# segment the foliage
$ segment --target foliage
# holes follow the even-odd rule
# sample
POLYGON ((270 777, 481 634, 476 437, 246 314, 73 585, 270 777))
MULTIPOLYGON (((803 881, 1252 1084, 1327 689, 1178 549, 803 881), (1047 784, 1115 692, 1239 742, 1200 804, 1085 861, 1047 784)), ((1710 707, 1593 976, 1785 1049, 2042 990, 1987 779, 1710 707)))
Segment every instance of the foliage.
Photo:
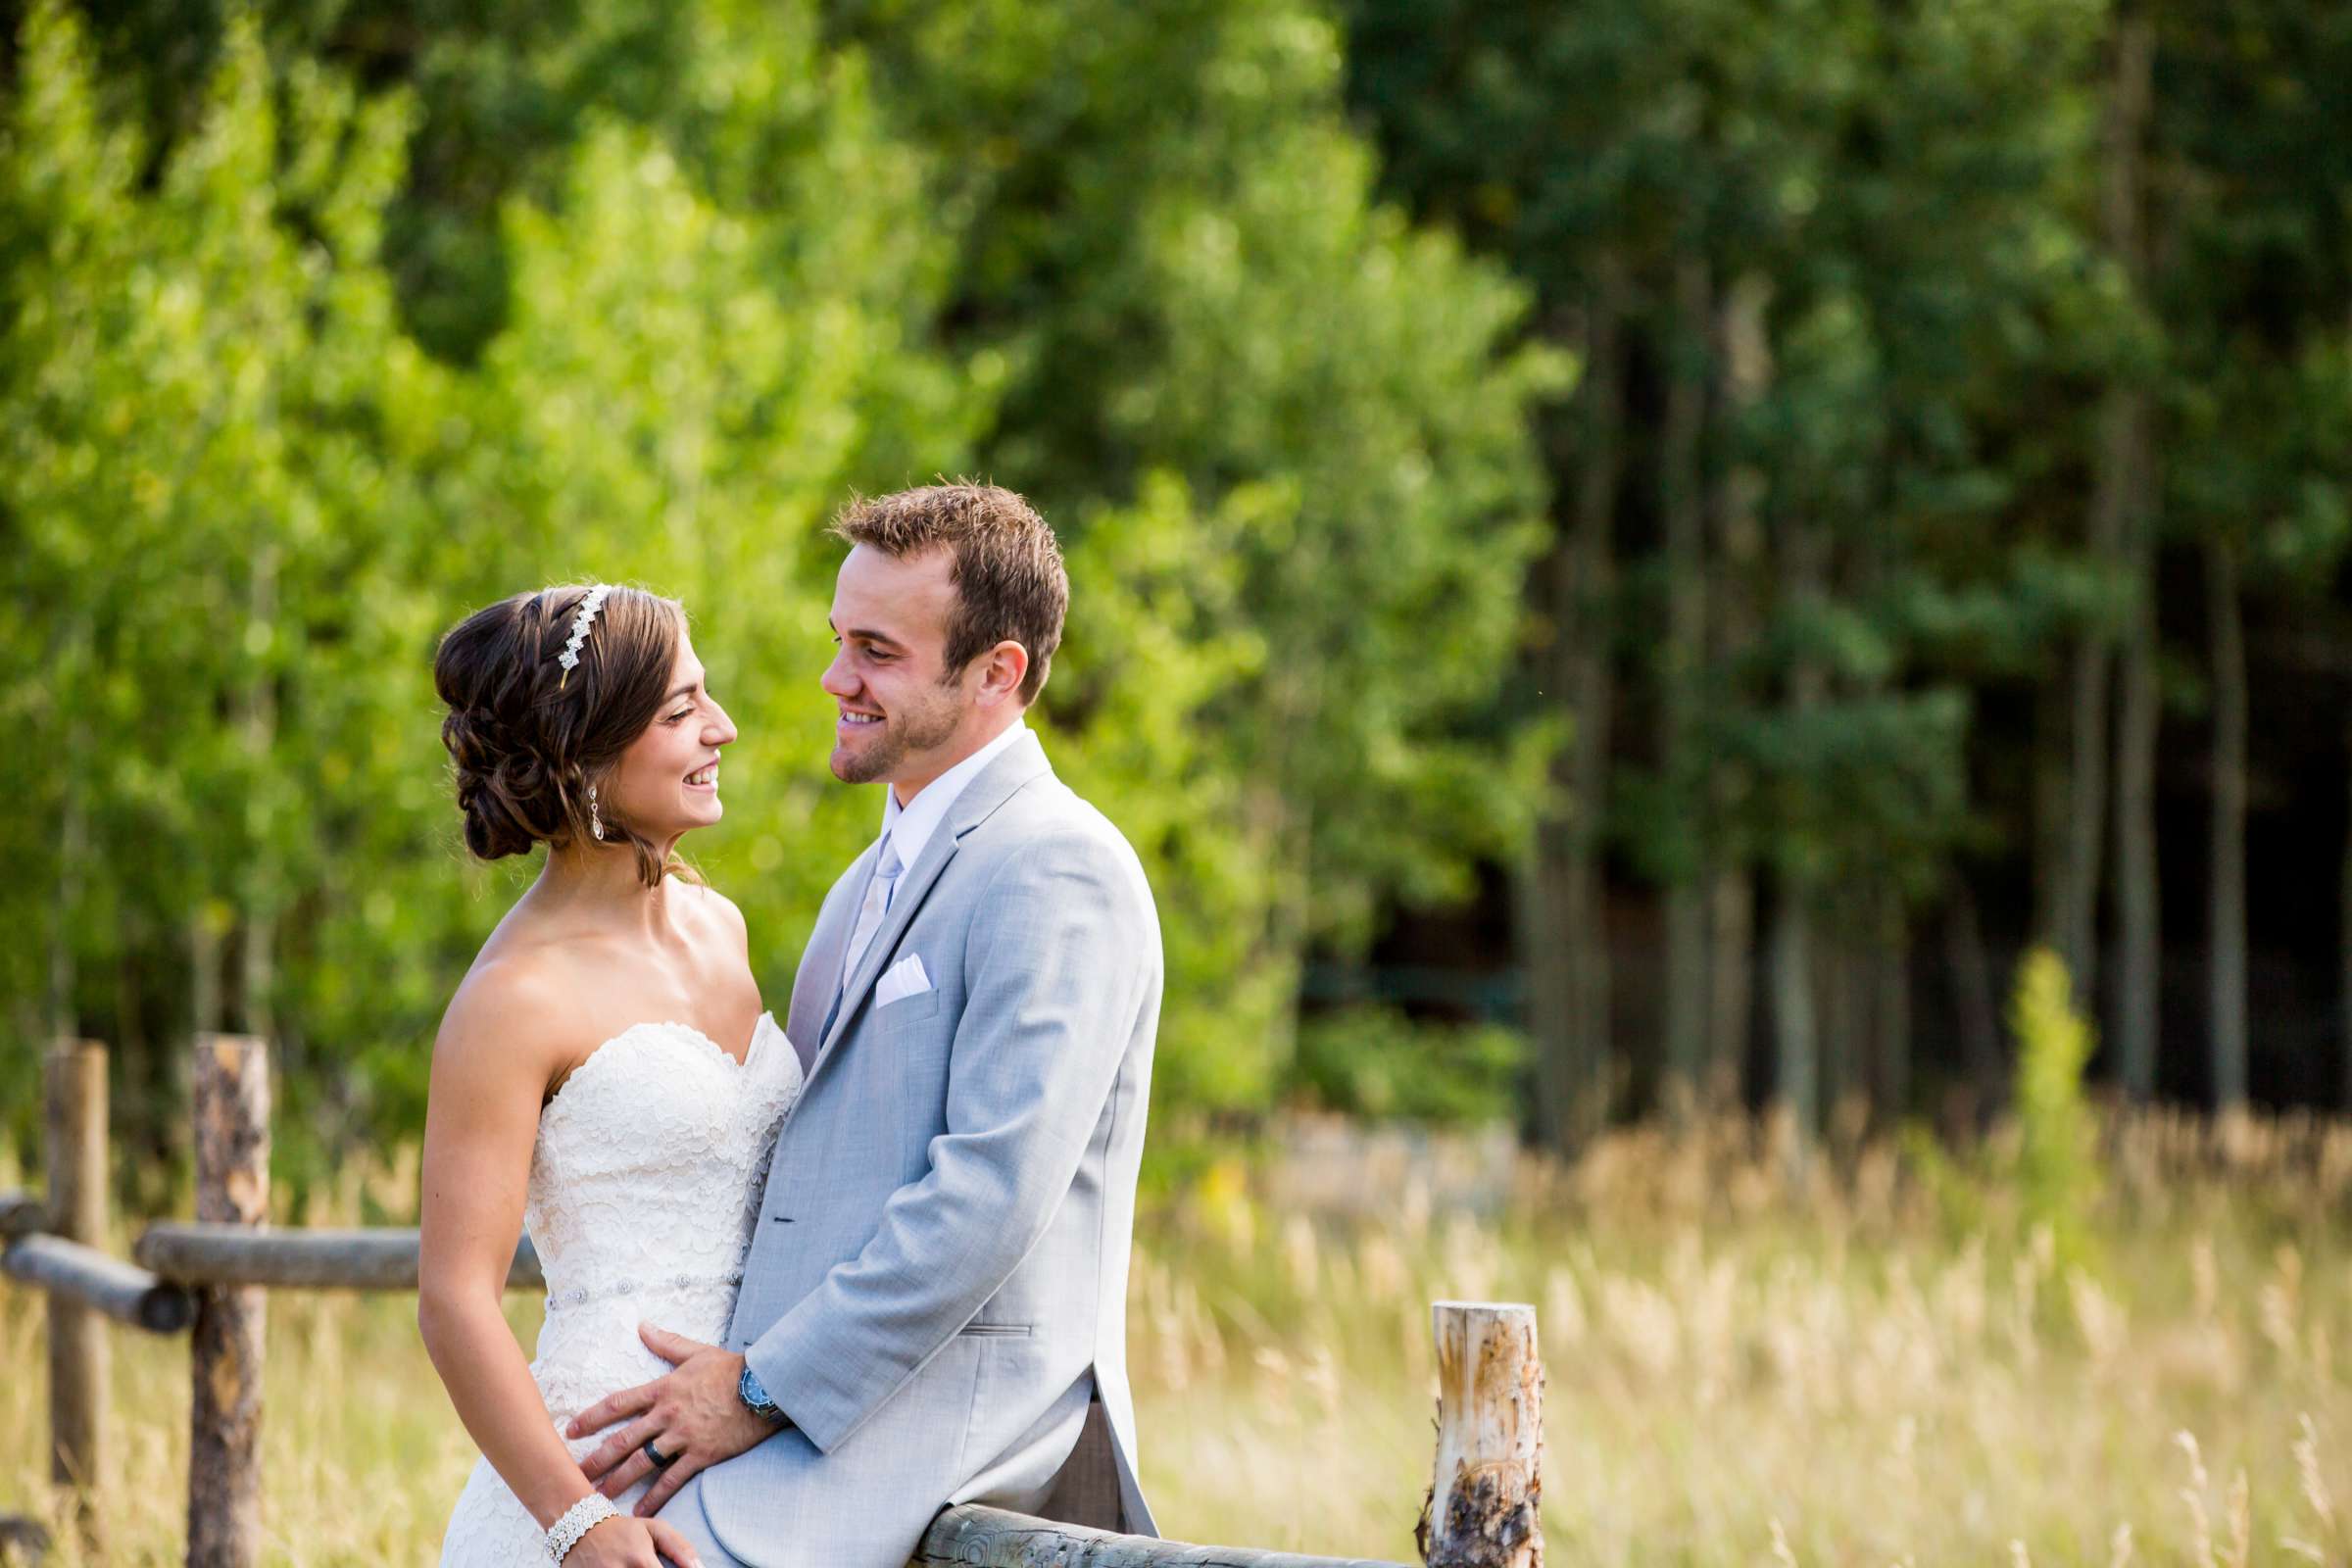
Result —
POLYGON ((864 40, 809 5, 585 3, 558 21, 497 6, 397 46, 399 10, 354 1, 108 14, 93 26, 54 0, 26 14, 4 105, 0 522, 9 542, 7 715, 54 742, 0 761, 21 808, 0 831, 14 863, 1 1049, 18 1063, 60 1028, 113 1040, 134 1147, 170 1147, 173 1056, 191 1022, 269 1033, 281 1050, 281 1168, 303 1185, 355 1137, 414 1133, 435 1014, 528 866, 469 867, 454 834, 426 672, 436 631, 500 593, 582 576, 640 582, 687 603, 701 655, 743 728, 724 829, 688 848, 750 916, 761 985, 780 1006, 823 889, 871 828, 872 803, 823 772, 825 611, 836 555, 820 524, 845 496, 972 470, 1024 486, 1063 534, 1077 589, 1068 641, 1038 718, 1064 772, 1130 831, 1160 893, 1171 980, 1158 1083, 1163 1106, 1262 1107, 1281 1085, 1298 955, 1311 938, 1362 933, 1377 899, 1459 888, 1476 858, 1507 853, 1534 801, 1527 747, 1498 768, 1482 705, 1509 654, 1539 491, 1523 411, 1559 373, 1551 356, 1509 348, 1523 299, 1500 275, 1371 200, 1371 166, 1338 116, 1336 35, 1303 12, 1234 6, 1181 62, 1116 6, 1021 51, 937 52, 991 18, 984 5, 910 13, 864 40), (1093 42, 1090 27, 1121 50, 1099 137, 1028 147, 1032 175, 1075 178, 1086 200, 975 179, 957 136, 1027 110, 1093 42), (164 35, 214 62, 203 91, 157 66, 164 35), (1175 73, 1198 113, 1178 122, 1150 113, 1152 73, 1175 73), (1086 264, 1058 288, 1037 286, 1074 245, 1086 264))
MULTIPOLYGON (((1185 637, 1225 682, 1194 704, 1201 765, 1220 771, 1218 811, 1193 819, 1185 853, 1255 870, 1249 908, 1229 902, 1203 938, 1230 947, 1239 986, 1161 1070, 1214 1088, 1205 1104, 1260 1104, 1287 1065, 1292 978, 1309 940, 1359 949, 1383 901, 1460 897, 1478 860, 1515 854, 1538 800, 1539 726, 1491 701, 1519 636, 1521 583, 1540 539, 1541 483, 1525 414, 1564 377, 1560 356, 1522 342, 1523 291, 1373 199, 1373 165, 1340 121, 1340 35, 1310 8, 1247 0, 1137 5, 1102 0, 1034 6, 998 3, 831 6, 832 26, 873 53, 877 90, 909 136, 932 153, 934 211, 956 216, 949 340, 1009 371, 983 448, 996 477, 1041 500, 1085 552, 1147 515, 1195 584, 1166 579, 1161 595, 1192 599, 1185 637)), ((1045 700, 1057 724, 1087 711, 1094 689, 1045 700)))
POLYGON ((2008 1015, 2017 1046, 2009 1124, 1977 1149, 1947 1151, 1916 1123, 1905 1127, 1900 1141, 1907 1166, 1934 1200, 1953 1235, 1970 1236, 1996 1230, 2017 1245, 2042 1235, 2057 1256, 2072 1265, 2088 1262, 2095 1214, 2106 1188, 2094 1111, 2084 1092, 2084 1080, 2095 1048, 2095 1031, 2077 1006, 2065 963, 2053 951, 2041 947, 2028 952, 2019 964, 2008 1015))
MULTIPOLYGON (((2115 636, 2143 595, 2160 595, 2168 689, 2189 718, 2204 658, 2173 645, 2207 619, 2180 557, 2221 540, 2245 560, 2249 614, 2274 607, 2310 639, 2266 667, 2340 690, 2347 644, 2334 610, 2347 558, 2346 321, 2352 318, 2344 126, 2352 27, 2339 13, 2279 0, 2230 8, 2057 0, 1895 8, 1855 0, 1611 0, 1572 7, 1492 7, 1453 0, 1356 0, 1346 5, 1348 94, 1384 153, 1383 187, 1529 281, 1546 336, 1573 342, 1609 322, 1625 407, 1544 418, 1562 532, 1600 484, 1615 573, 1569 588, 1566 546, 1535 583, 1624 692, 1605 710, 1612 788, 1560 808, 1610 852, 1614 900, 1763 881, 1766 918, 1798 907, 1839 960, 1886 925, 1956 909, 1967 878, 1990 910, 2030 869, 2035 908, 1994 910, 2000 930, 2047 937, 2065 845, 2070 725, 2086 712, 2068 655, 2115 636), (2102 470, 2101 389, 2151 391, 2160 573, 2103 556, 2086 536, 2102 470), (2155 27, 2155 104, 2140 179, 2119 199, 2110 79, 2122 29, 2144 16, 2155 27), (2150 277, 2116 248, 2116 213, 2145 236, 2150 277), (1674 529, 1695 496, 1704 525, 1674 529)), ((2257 731, 2275 774, 2307 752, 2289 723, 2257 731)), ((2336 791, 2313 784, 2300 800, 2303 823, 2340 822, 2336 791)), ((1539 1051, 1579 1060, 1563 1020, 1535 1019, 1539 1051)), ((2280 949, 2303 932, 2282 907, 2270 938, 2280 949)))
POLYGON ((2014 1105, 2020 1136, 2016 1175, 2026 1220, 2049 1227, 2070 1256, 2084 1236, 2101 1182, 2094 1123, 2083 1094, 2083 1078, 2092 1054, 2093 1031, 2075 1005, 2067 970, 2054 952, 2036 948, 2021 961, 2011 1010, 2011 1025, 2018 1043, 2014 1105))
MULTIPOLYGON (((45 742, 10 753, 0 1067, 18 1085, 36 1041, 73 1027, 117 1043, 123 1102, 162 1142, 176 1046, 199 1019, 272 1033, 287 1059, 288 1152, 413 1129, 432 1015, 521 871, 466 868, 451 835, 423 673, 434 632, 490 596, 562 576, 628 577, 682 596, 746 730, 728 828, 692 849, 755 918, 763 986, 781 993, 820 888, 871 820, 818 770, 813 680, 832 553, 817 524, 844 495, 972 471, 1023 488, 1062 532, 1079 584, 1068 646, 1038 716, 1065 772, 1129 827, 1160 891, 1171 968, 1162 1106, 1256 1111, 1292 1083, 1301 956, 1355 956, 1394 907, 1465 899, 1483 870, 1519 868, 1543 808, 1594 823, 1618 898, 1715 882, 1728 909, 1809 911, 1828 970, 1909 934, 1973 875, 1999 948, 2025 858, 2043 899, 2068 715, 2051 703, 2070 644, 2125 624, 2137 580, 2083 551, 2103 386, 2152 390, 2167 548, 2226 542, 2244 563, 2258 657, 2352 668, 2340 577, 2352 545, 2352 221, 2343 203, 2352 24, 2286 0, 2154 9, 2160 62, 2146 217, 2158 274, 2140 289, 2100 238, 2101 101, 2117 5, 2052 0, 1891 9, 1855 0, 1616 0, 1571 8, 1259 0, 567 0, 454 6, 407 0, 0 0, 17 35, 0 80, 1 717, 45 742), (1626 447, 1610 533, 1622 566, 1597 592, 1544 553, 1592 466, 1569 388, 1605 280, 1619 288, 1626 447), (1617 681, 1613 787, 1592 802, 1546 799, 1545 752, 1590 719, 1510 671, 1560 627, 1524 612, 1531 598, 1589 600, 1617 681), (1667 558, 1664 514, 1697 499, 1702 559, 1667 558), (1708 622, 1694 647, 1664 633, 1693 589, 1708 622), (1665 427, 1679 397, 1696 420, 1679 457, 1665 427)), ((2196 717, 2197 662, 2166 650, 2175 720, 2196 717)))
MULTIPOLYGON (((195 129, 145 186, 139 137, 100 114, 82 31, 61 7, 43 6, 28 20, 0 165, 8 329, 0 356, 0 523, 7 535, 12 677, 0 699, 20 731, 51 744, 10 749, 0 772, 18 802, 0 837, 22 873, 7 889, 15 1054, 102 999, 125 1047, 179 1029, 228 983, 250 1027, 280 1025, 293 1060, 358 1015, 375 1027, 398 996, 357 997, 361 973, 308 968, 313 952, 356 945, 402 957, 399 872, 413 862, 418 817, 400 808, 433 779, 397 742, 414 701, 415 665, 440 611, 389 544, 430 530, 416 464, 428 448, 447 378, 400 335, 376 258, 379 211, 398 178, 406 107, 397 97, 365 102, 333 76, 306 67, 274 85, 252 27, 231 28, 195 129)), ((142 1090, 162 1069, 134 1049, 124 1053, 142 1090)))
MULTIPOLYGON (((586 575, 641 580, 688 599, 720 690, 742 689, 776 760, 741 769, 730 883, 771 938, 762 980, 780 992, 823 887, 869 822, 848 792, 821 788, 822 693, 781 673, 821 667, 826 561, 813 542, 883 412, 926 429, 943 466, 957 463, 973 392, 900 340, 900 315, 921 290, 894 261, 905 159, 863 126, 849 72, 792 166, 766 172, 808 205, 788 220, 719 211, 645 132, 599 127, 577 149, 563 211, 517 201, 507 215, 519 305, 470 373, 436 365, 400 333, 377 258, 378 214, 399 181, 403 98, 369 102, 308 64, 291 74, 303 120, 280 136, 267 65, 250 24, 234 25, 196 137, 170 153, 160 192, 139 190, 132 138, 102 123, 77 24, 57 7, 31 19, 7 172, 12 201, 46 248, 18 264, 4 429, 21 444, 5 514, 27 537, 11 576, 24 622, 62 646, 44 682, 14 685, 26 723, 60 732, 62 755, 13 754, 11 782, 41 807, 12 819, 15 854, 58 868, 13 887, 28 956, 74 977, 52 1004, 64 1018, 112 1015, 127 1069, 153 1084, 164 1064, 136 1048, 209 1010, 277 1039, 291 1114, 280 1140, 299 1182, 306 1150, 343 1126, 416 1127, 426 1041, 443 999, 516 878, 466 868, 455 845, 427 678, 434 635, 472 606, 520 585, 586 575)), ((151 1137, 163 1106, 126 1095, 151 1137)))
POLYGON ((1510 1122, 1516 1118, 1516 1085, 1524 1066, 1525 1041, 1516 1031, 1495 1024, 1458 1025, 1419 1022, 1389 1008, 1354 1007, 1313 1016, 1300 1026, 1296 1082, 1300 1093, 1322 1108, 1377 1118, 1397 1118, 1438 1123, 1510 1122))

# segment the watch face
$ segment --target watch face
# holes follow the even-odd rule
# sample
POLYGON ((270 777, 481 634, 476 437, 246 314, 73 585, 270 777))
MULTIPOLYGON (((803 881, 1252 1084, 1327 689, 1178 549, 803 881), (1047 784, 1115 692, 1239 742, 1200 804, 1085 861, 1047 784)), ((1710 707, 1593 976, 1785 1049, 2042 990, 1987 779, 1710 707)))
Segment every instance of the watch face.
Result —
POLYGON ((768 1397, 763 1387, 753 1370, 747 1366, 739 1383, 739 1396, 743 1401, 754 1413, 769 1418, 781 1413, 768 1397))

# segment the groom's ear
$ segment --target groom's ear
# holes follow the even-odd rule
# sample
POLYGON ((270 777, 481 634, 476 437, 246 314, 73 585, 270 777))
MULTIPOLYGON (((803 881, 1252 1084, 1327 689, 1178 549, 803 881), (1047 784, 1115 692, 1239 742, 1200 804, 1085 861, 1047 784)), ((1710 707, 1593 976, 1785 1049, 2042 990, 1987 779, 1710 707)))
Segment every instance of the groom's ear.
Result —
POLYGON ((976 694, 982 701, 992 703, 1008 697, 1018 703, 1020 689, 1028 671, 1030 661, 1027 649, 1018 641, 1007 639, 1000 642, 978 656, 980 678, 976 694))

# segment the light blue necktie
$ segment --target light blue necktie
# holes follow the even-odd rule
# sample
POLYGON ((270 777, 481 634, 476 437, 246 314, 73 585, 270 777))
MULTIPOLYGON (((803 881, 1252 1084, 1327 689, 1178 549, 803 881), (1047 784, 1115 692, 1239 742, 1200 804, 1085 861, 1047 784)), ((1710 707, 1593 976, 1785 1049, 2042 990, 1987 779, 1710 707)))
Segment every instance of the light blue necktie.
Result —
POLYGON ((829 1010, 823 1032, 828 1034, 846 997, 846 986, 887 913, 897 882, 904 869, 891 835, 885 834, 843 957, 843 964, 832 1006, 829 1010))

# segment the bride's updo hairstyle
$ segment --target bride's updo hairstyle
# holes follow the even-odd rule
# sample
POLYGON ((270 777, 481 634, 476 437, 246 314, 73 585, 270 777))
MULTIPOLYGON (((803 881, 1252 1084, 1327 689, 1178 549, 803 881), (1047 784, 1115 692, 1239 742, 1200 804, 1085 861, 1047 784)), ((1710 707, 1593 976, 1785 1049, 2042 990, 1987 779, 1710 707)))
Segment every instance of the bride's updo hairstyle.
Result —
POLYGON ((610 587, 581 646, 577 665, 566 672, 561 661, 588 587, 576 584, 515 595, 474 612, 443 636, 434 662, 435 688, 449 710, 440 733, 455 766, 456 795, 469 852, 486 861, 525 854, 542 842, 558 848, 591 840, 590 788, 599 785, 604 843, 633 848, 642 882, 654 888, 676 863, 616 816, 608 782, 621 754, 654 720, 666 694, 686 622, 677 602, 630 587, 610 587))

